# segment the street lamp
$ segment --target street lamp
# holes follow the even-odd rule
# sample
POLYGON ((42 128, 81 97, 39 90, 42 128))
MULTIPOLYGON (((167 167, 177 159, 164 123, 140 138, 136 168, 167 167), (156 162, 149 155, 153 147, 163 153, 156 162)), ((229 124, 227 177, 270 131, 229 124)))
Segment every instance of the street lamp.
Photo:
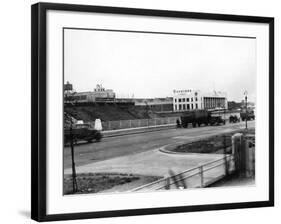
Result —
POLYGON ((226 97, 225 99, 224 112, 224 120, 226 124, 226 106, 227 102, 226 101, 226 97))
POLYGON ((245 107, 246 111, 246 118, 245 121, 246 119, 245 125, 246 123, 246 131, 247 129, 247 124, 248 116, 247 105, 247 101, 248 95, 247 97, 248 94, 247 89, 244 93, 245 99, 245 105, 246 109, 245 107))

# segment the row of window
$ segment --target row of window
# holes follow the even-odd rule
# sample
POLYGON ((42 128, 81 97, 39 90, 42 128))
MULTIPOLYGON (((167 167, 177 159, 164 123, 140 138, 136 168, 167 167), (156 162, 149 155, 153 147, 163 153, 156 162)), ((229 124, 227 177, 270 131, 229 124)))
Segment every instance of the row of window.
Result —
MULTIPOLYGON (((189 101, 193 102, 193 97, 189 98, 183 98, 175 99, 175 103, 177 103, 177 101, 180 102, 189 102, 189 101)), ((198 99, 199 98, 195 97, 195 101, 198 101, 198 99)))
POLYGON ((180 105, 182 104, 176 105, 175 106, 175 110, 188 110, 192 109, 190 110, 197 109, 198 109, 198 105, 196 102, 195 107, 195 109, 193 104, 186 104, 180 105))
POLYGON ((226 101, 223 99, 219 99, 215 100, 209 101, 204 101, 204 106, 209 108, 210 107, 225 107, 225 105, 226 101))

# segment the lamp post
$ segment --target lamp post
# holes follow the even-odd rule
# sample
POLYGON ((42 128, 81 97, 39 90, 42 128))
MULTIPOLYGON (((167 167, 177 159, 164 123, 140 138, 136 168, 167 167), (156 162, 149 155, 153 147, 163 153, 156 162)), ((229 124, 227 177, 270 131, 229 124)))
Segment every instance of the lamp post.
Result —
POLYGON ((245 107, 246 112, 246 116, 245 123, 246 127, 245 127, 247 131, 247 123, 248 117, 247 104, 247 100, 248 96, 247 98, 248 93, 247 90, 244 92, 245 100, 245 105, 246 109, 245 107))
POLYGON ((227 103, 225 98, 224 112, 224 120, 226 124, 226 105, 227 103))

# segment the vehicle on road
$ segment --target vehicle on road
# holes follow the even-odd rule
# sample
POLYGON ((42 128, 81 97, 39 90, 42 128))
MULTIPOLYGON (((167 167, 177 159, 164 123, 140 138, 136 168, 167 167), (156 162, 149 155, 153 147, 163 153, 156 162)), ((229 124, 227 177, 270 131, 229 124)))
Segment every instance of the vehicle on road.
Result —
POLYGON ((231 115, 229 118, 229 123, 235 123, 240 122, 240 117, 239 119, 237 115, 231 115))
POLYGON ((84 124, 73 124, 72 127, 70 126, 64 128, 64 144, 67 144, 71 142, 71 138, 73 139, 73 143, 77 143, 79 141, 84 141, 91 142, 94 140, 98 142, 102 139, 102 135, 101 132, 93 128, 90 124, 86 123, 82 123, 84 124))
POLYGON ((181 124, 179 119, 177 119, 176 122, 176 126, 177 128, 181 128, 181 124))
POLYGON ((223 124, 224 125, 225 124, 225 120, 221 118, 223 117, 221 116, 211 116, 210 121, 209 120, 210 125, 218 125, 223 124))
POLYGON ((240 112, 240 116, 242 120, 242 121, 249 120, 253 120, 255 119, 255 115, 253 110, 248 110, 246 111, 245 109, 240 112))
POLYGON ((199 128, 203 123, 205 126, 210 125, 216 125, 225 124, 225 120, 222 119, 222 116, 212 116, 211 112, 206 110, 196 110, 187 112, 182 116, 181 117, 181 123, 182 127, 187 128, 189 124, 192 124, 193 128, 194 127, 198 126, 199 128))

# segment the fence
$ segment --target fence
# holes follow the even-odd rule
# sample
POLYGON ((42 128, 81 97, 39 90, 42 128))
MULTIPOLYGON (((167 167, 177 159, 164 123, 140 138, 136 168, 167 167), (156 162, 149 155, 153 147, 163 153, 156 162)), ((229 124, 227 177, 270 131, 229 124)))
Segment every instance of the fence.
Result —
POLYGON ((235 170, 234 157, 231 153, 231 155, 226 155, 222 158, 202 165, 194 168, 192 168, 182 172, 156 181, 139 187, 132 190, 133 191, 140 191, 161 190, 170 189, 187 188, 204 187, 209 185, 215 182, 225 176, 231 173, 235 170), (208 173, 208 175, 205 174, 208 173))
POLYGON ((163 117, 163 118, 143 119, 128 120, 108 121, 104 121, 102 122, 102 126, 103 130, 115 130, 131 128, 147 127, 154 126, 167 125, 172 124, 176 124, 176 119, 177 121, 178 117, 163 117))

